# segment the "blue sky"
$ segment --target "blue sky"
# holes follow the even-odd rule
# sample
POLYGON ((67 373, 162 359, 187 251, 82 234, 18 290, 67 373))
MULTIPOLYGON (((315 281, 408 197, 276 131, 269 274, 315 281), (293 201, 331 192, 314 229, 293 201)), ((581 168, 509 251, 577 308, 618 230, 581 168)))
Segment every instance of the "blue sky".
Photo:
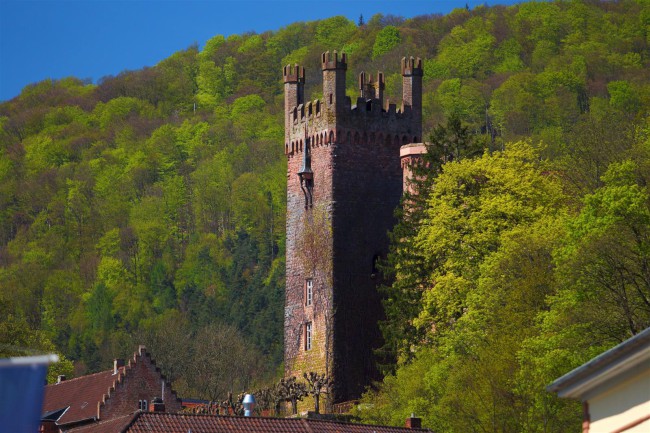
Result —
POLYGON ((457 7, 474 6, 480 4, 513 4, 516 0, 348 0, 305 0, 299 1, 277 0, 186 0, 110 0, 0 0, 0 102, 17 96, 25 85, 49 78, 57 79, 72 76, 97 82, 102 77, 154 65, 175 52, 186 48, 195 43, 202 47, 207 40, 218 34, 229 35, 253 31, 259 33, 269 30, 275 30, 297 21, 310 21, 338 15, 343 15, 356 22, 362 13, 366 20, 376 13, 397 15, 407 18, 423 14, 446 13, 457 7))

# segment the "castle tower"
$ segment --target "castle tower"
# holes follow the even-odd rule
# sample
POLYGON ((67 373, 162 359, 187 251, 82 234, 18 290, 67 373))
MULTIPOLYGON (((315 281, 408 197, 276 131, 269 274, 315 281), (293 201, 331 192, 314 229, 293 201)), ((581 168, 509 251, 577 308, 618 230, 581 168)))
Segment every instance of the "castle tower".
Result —
MULTIPOLYGON (((305 73, 304 68, 297 65, 294 66, 288 65, 283 68, 283 78, 285 89, 285 102, 284 107, 286 112, 303 104, 304 100, 304 91, 305 73)), ((285 116, 285 141, 289 140, 289 134, 291 129, 288 123, 290 116, 285 116)))
POLYGON ((382 280, 375 263, 388 252, 388 232, 394 224, 393 212, 401 197, 403 176, 400 160, 400 146, 421 141, 421 88, 422 64, 420 59, 402 59, 404 83, 402 107, 398 110, 395 104, 383 106, 384 76, 379 72, 376 82, 364 73, 359 76, 360 96, 353 107, 346 91, 347 56, 334 51, 322 54, 323 100, 303 101, 304 69, 298 66, 284 68, 285 96, 285 151, 288 163, 287 180, 287 273, 284 336, 285 350, 285 375, 302 377, 303 372, 313 371, 326 374, 335 382, 328 395, 328 403, 337 403, 359 397, 371 380, 379 378, 372 351, 382 343, 378 323, 383 314, 377 287, 382 280))

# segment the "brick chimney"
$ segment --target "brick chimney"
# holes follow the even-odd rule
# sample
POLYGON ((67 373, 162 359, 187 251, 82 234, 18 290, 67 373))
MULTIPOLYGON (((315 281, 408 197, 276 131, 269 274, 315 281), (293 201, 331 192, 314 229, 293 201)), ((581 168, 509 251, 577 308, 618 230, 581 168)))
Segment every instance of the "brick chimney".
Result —
POLYGON ((149 405, 149 412, 165 412, 165 406, 163 401, 162 398, 158 397, 154 397, 151 401, 149 405))
POLYGON ((406 420, 405 427, 411 429, 420 429, 422 425, 422 419, 417 417, 416 418, 414 414, 410 414, 412 415, 408 418, 406 420))
POLYGON ((113 373, 114 375, 118 374, 120 368, 125 366, 125 360, 123 359, 114 359, 114 369, 113 373))

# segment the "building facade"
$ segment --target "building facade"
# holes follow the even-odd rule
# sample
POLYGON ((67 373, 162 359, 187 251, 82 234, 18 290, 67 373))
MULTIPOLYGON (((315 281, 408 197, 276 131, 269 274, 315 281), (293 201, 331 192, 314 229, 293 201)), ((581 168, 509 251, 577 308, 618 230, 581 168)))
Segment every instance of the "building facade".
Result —
POLYGON ((322 53, 323 100, 304 101, 305 71, 300 65, 286 66, 283 71, 285 94, 285 153, 288 161, 287 182, 287 272, 284 332, 286 376, 302 376, 303 372, 313 371, 326 374, 334 382, 328 394, 330 404, 358 398, 370 381, 378 377, 373 351, 382 344, 378 324, 383 315, 377 288, 381 280, 376 264, 388 251, 388 232, 395 222, 393 213, 402 195, 403 175, 400 159, 400 146, 422 142, 422 63, 420 59, 402 58, 403 93, 401 106, 384 101, 384 76, 379 72, 375 78, 361 71, 358 82, 360 94, 354 106, 346 93, 347 55, 334 52, 322 53))
POLYGON ((583 405, 583 433, 640 433, 650 431, 650 327, 638 334, 596 357, 558 379, 547 387, 548 391, 557 393, 559 397, 580 400, 583 405))
POLYGON ((178 412, 181 408, 181 403, 171 385, 161 373, 145 346, 140 346, 138 350, 128 362, 116 358, 112 369, 68 380, 61 376, 57 383, 45 386, 43 406, 40 431, 44 433, 61 433, 77 427, 94 425, 102 421, 107 421, 132 415, 136 411, 158 410, 160 404, 165 405, 168 412, 178 412))

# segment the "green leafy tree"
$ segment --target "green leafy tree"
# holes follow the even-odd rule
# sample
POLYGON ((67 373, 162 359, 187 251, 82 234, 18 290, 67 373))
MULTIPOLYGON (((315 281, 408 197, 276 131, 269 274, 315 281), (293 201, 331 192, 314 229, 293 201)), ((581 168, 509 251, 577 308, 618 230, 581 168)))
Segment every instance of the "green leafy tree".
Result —
MULTIPOLYGON (((413 356, 412 348, 423 338, 423 332, 414 325, 414 320, 420 312, 423 293, 428 284, 428 278, 433 270, 429 255, 418 247, 416 236, 426 218, 429 196, 444 163, 473 157, 483 152, 481 146, 457 117, 451 117, 446 125, 438 125, 432 132, 426 153, 422 155, 422 159, 411 167, 413 174, 409 188, 404 194, 400 206, 396 212, 398 222, 390 233, 391 245, 389 254, 383 269, 392 284, 381 288, 385 295, 384 306, 387 318, 381 325, 386 344, 382 351, 382 355, 389 364, 394 356, 407 361, 413 356)), ((390 363, 387 368, 391 370, 390 363)))
POLYGON ((354 23, 343 16, 335 16, 318 22, 316 29, 315 38, 322 46, 327 47, 328 50, 340 50, 352 36, 356 32, 357 28, 354 23))
POLYGON ((380 30, 377 34, 373 47, 372 54, 372 58, 376 59, 380 57, 389 52, 401 43, 401 38, 399 30, 393 26, 387 26, 380 30))

